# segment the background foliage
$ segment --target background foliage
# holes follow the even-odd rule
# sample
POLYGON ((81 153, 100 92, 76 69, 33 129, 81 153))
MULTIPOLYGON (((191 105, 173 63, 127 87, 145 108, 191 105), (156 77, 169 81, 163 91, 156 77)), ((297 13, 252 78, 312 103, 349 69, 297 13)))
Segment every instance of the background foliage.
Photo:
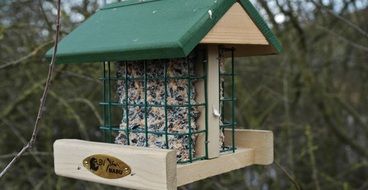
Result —
MULTIPOLYGON (((281 41, 285 50, 281 55, 266 57, 254 57, 237 59, 237 72, 241 74, 237 79, 238 112, 237 119, 240 126, 246 128, 274 130, 275 139, 275 164, 263 167, 254 166, 205 180, 183 187, 182 189, 353 189, 368 190, 368 82, 368 2, 364 0, 259 0, 254 1, 281 41)), ((55 5, 51 0, 6 0, 0 2, 0 163, 1 169, 30 137, 47 71, 47 63, 42 57, 46 50, 51 47, 54 33, 55 5)), ((97 64, 57 66, 55 75, 36 147, 22 158, 0 182, 1 189, 119 189, 113 187, 59 177, 53 173, 52 143, 59 138, 77 138, 101 141, 101 135, 97 128, 101 120, 97 103, 101 98, 101 83, 97 80, 100 75, 101 65, 97 64)), ((64 0, 62 12, 62 35, 65 35, 96 11, 101 2, 94 0, 64 0)))

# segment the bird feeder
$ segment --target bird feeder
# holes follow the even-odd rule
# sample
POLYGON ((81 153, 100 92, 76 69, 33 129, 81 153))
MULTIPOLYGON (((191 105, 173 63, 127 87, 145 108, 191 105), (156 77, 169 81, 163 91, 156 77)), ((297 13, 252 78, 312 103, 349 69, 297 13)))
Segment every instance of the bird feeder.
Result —
MULTIPOLYGON (((103 89, 101 105, 104 123, 99 127, 104 137, 105 142, 94 142, 72 139, 59 139, 54 144, 54 161, 56 175, 135 189, 175 189, 179 186, 251 165, 267 165, 273 163, 273 136, 271 131, 236 129, 236 101, 243 101, 235 96, 235 57, 278 54, 282 49, 277 40, 251 3, 247 0, 127 0, 122 2, 107 5, 94 14, 61 41, 57 53, 57 64, 78 64, 88 62, 102 62, 102 77, 103 89)), ((51 57, 51 49, 46 56, 51 57)))

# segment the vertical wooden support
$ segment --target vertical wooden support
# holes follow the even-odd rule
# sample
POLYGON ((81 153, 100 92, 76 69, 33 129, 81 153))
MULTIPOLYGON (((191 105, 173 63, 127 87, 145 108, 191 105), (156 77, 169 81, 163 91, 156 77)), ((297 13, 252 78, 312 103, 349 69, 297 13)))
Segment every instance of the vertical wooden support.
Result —
POLYGON ((208 105, 208 158, 215 158, 219 156, 219 145, 220 147, 219 138, 219 130, 220 118, 213 113, 216 112, 220 113, 219 95, 220 91, 219 86, 219 73, 218 46, 214 45, 208 45, 208 72, 207 74, 208 78, 207 87, 208 97, 207 101, 208 105))

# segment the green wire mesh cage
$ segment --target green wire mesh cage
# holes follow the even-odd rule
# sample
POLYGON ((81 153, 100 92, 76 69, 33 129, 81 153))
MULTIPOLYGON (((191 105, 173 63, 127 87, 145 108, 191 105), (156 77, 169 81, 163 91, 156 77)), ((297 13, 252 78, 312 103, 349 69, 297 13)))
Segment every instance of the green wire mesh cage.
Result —
MULTIPOLYGON (((212 96, 207 91, 208 70, 207 65, 208 57, 206 48, 197 48, 186 58, 136 61, 108 62, 103 62, 103 75, 101 79, 103 83, 103 101, 100 103, 103 109, 103 124, 100 128, 104 135, 105 142, 127 145, 177 150, 177 163, 185 163, 208 158, 208 132, 213 126, 208 126, 208 109, 211 109, 207 102, 208 96, 212 96), (196 151, 197 147, 205 151, 196 151), (201 141, 199 137, 206 140, 201 141)), ((219 48, 218 64, 219 68, 219 86, 221 90, 219 99, 220 105, 220 152, 236 151, 234 133, 236 124, 235 117, 235 89, 234 48, 219 48), (224 146, 224 131, 226 127, 232 130, 232 146, 224 146), (230 60, 226 60, 223 56, 226 52, 231 54, 230 60)))
POLYGON ((225 152, 230 150, 234 153, 236 148, 235 145, 235 139, 236 117, 236 100, 235 77, 235 73, 234 54, 235 48, 228 48, 221 47, 219 50, 219 70, 220 100, 220 104, 221 114, 220 123, 221 121, 220 128, 224 135, 226 127, 231 129, 232 147, 225 146, 223 143, 221 152, 225 152), (226 62, 224 54, 229 53, 231 54, 230 59, 230 64, 225 65, 226 62))

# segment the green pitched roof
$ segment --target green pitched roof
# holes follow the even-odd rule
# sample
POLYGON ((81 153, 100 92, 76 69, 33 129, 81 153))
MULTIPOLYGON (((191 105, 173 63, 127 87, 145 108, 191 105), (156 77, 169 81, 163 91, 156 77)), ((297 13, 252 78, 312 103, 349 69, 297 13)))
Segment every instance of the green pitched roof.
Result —
MULTIPOLYGON (((72 63, 125 60, 134 60, 183 57, 187 56, 192 50, 206 35, 217 22, 237 0, 127 0, 125 1, 108 5, 98 11, 68 35, 64 39, 60 41, 57 54, 57 63, 72 63)), ((279 43, 252 5, 246 0, 241 0, 240 2, 251 17, 265 35, 270 44, 279 52, 280 49, 279 43)), ((52 49, 47 52, 46 57, 51 58, 52 49)))

